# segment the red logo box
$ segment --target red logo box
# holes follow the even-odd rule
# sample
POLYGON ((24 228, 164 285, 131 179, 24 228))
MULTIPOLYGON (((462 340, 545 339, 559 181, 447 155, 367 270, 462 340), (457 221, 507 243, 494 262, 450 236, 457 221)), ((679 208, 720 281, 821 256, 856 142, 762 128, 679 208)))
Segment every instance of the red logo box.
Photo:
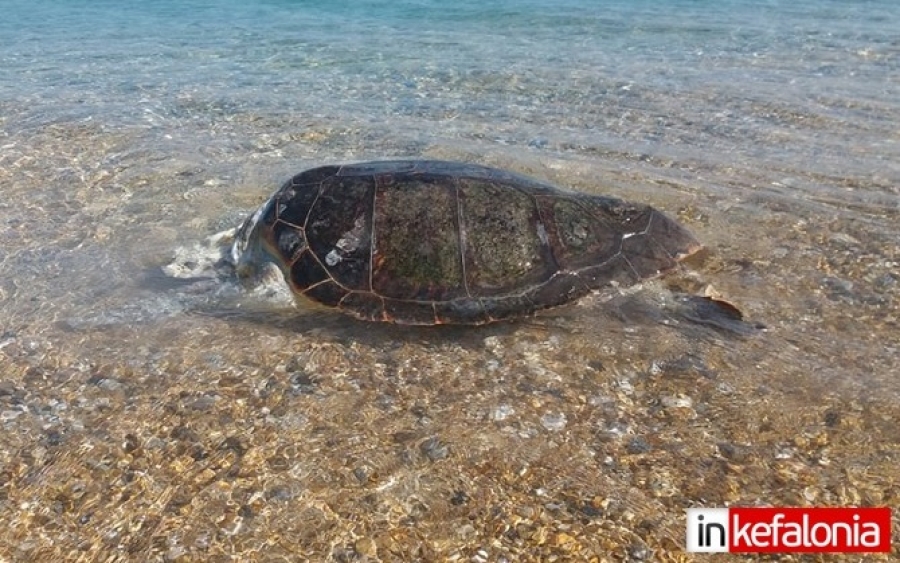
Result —
POLYGON ((832 507, 808 508, 736 507, 735 508, 689 509, 686 542, 688 551, 697 552, 776 553, 860 553, 891 552, 891 512, 889 508, 836 508, 832 507))

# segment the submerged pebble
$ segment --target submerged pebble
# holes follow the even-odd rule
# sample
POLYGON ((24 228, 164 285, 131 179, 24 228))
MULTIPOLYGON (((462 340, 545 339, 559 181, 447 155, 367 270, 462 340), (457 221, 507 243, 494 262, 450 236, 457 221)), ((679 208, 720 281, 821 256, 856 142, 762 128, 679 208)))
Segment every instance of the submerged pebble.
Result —
POLYGON ((541 418, 541 425, 547 430, 553 432, 559 432, 565 429, 568 421, 566 415, 563 413, 546 413, 541 418))

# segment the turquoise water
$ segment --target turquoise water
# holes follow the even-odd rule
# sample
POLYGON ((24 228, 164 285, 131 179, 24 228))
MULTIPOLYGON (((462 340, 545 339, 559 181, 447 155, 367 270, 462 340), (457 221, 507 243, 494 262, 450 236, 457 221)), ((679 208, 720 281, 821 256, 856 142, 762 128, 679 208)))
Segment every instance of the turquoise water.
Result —
POLYGON ((307 116, 436 134, 435 126, 451 118, 498 125, 500 139, 510 143, 565 144, 623 140, 653 146, 672 142, 670 129, 680 121, 703 120, 705 129, 689 140, 737 149, 771 124, 748 122, 742 114, 752 102, 780 103, 814 115, 856 123, 883 118, 899 95, 896 29, 900 8, 893 2, 586 2, 351 2, 260 2, 249 5, 237 2, 6 2, 0 29, 0 85, 7 125, 92 117, 114 125, 184 126, 184 121, 253 112, 269 116, 307 116), (652 112, 659 123, 630 123, 628 112, 652 112), (846 106, 848 98, 869 104, 871 113, 846 106))

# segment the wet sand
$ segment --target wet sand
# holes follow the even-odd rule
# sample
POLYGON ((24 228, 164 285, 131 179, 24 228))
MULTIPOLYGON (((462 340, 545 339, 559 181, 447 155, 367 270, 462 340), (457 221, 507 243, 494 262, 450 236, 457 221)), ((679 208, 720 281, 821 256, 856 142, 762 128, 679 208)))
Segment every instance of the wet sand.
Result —
MULTIPOLYGON (((376 130, 335 130, 325 124, 273 129, 254 119, 194 148, 92 123, 39 125, 25 134, 5 134, 0 181, 8 198, 1 204, 0 301, 4 312, 0 348, 0 559, 6 561, 683 561, 685 508, 736 505, 895 507, 893 545, 900 545, 897 508, 900 504, 900 380, 897 376, 900 299, 900 216, 896 178, 830 175, 744 163, 724 164, 580 148, 543 152, 475 140, 466 143, 391 137, 376 130), (710 249, 705 260, 612 301, 588 300, 523 321, 476 328, 411 329, 360 323, 331 313, 283 310, 191 287, 167 286, 153 275, 178 247, 231 225, 294 171, 350 153, 359 157, 403 155, 464 159, 508 168, 559 184, 650 203, 678 218, 710 249), (766 327, 746 335, 693 323, 671 311, 672 291, 712 291, 740 307, 750 323, 766 327)), ((828 560, 859 561, 853 554, 828 560)))

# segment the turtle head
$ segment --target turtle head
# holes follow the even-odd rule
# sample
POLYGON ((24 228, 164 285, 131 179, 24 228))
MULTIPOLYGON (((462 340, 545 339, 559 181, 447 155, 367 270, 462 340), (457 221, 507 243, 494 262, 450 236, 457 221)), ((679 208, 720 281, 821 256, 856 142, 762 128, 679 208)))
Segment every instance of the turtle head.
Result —
POLYGON ((263 205, 245 220, 236 230, 226 259, 233 265, 236 276, 242 284, 252 287, 267 283, 272 273, 277 271, 276 265, 278 260, 271 243, 271 230, 264 218, 272 212, 272 200, 263 205))

